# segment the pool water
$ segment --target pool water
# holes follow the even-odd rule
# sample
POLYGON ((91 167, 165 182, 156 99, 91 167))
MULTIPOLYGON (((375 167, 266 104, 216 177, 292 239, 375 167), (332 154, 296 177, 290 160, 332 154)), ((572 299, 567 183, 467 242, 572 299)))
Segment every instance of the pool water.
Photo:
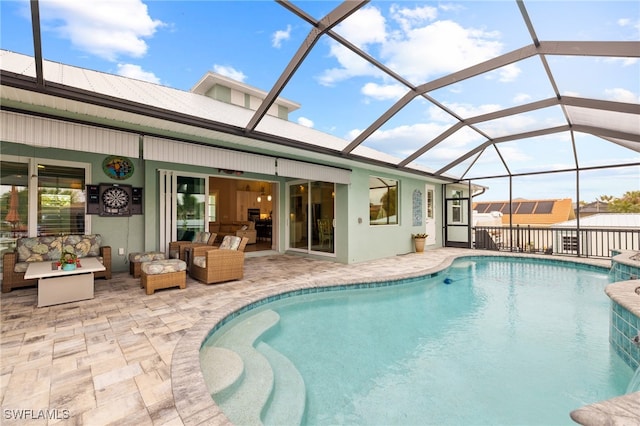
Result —
POLYGON ((280 314, 280 323, 276 330, 263 336, 264 341, 292 361, 304 379, 307 393, 305 423, 315 425, 355 424, 366 425, 411 425, 415 424, 460 425, 539 425, 574 424, 568 415, 571 411, 584 405, 624 394, 634 372, 611 350, 608 340, 610 302, 603 290, 610 281, 607 271, 565 263, 522 259, 473 257, 456 260, 446 271, 433 277, 402 284, 369 289, 336 291, 286 298, 264 305, 280 314))

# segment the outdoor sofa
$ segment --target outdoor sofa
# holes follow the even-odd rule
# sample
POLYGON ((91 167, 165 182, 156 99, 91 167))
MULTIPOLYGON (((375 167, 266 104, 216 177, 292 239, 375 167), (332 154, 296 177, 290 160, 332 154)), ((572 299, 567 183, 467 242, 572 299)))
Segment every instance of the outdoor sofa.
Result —
POLYGON ((64 251, 75 253, 81 259, 87 257, 96 257, 105 267, 105 271, 95 272, 93 276, 111 279, 112 274, 111 261, 111 246, 102 246, 102 238, 100 234, 86 235, 71 234, 63 236, 23 237, 16 241, 15 251, 5 252, 2 259, 3 263, 2 293, 12 292, 12 289, 37 285, 38 279, 27 280, 24 278, 29 262, 44 261, 58 261, 64 251))

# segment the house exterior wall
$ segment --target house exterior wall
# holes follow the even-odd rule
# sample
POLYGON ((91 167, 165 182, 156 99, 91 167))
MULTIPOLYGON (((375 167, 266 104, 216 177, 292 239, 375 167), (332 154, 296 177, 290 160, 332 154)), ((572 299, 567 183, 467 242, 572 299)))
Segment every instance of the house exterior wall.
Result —
MULTIPOLYGON (((1 141, 0 146, 0 152, 2 159, 8 156, 20 158, 25 161, 34 158, 71 161, 91 164, 91 174, 87 183, 122 183, 136 187, 144 187, 145 179, 144 173, 138 171, 143 170, 142 160, 135 158, 130 158, 136 171, 133 176, 125 181, 116 181, 107 176, 102 169, 102 165, 105 155, 85 152, 46 148, 35 148, 31 146, 1 141)), ((142 251, 145 247, 143 230, 146 225, 147 215, 135 215, 128 217, 101 217, 97 215, 90 215, 90 227, 87 232, 102 234, 104 245, 112 246, 112 271, 120 271, 129 270, 126 262, 126 255, 118 256, 118 248, 125 248, 125 253, 138 251, 142 251)), ((144 202, 148 201, 145 189, 144 202)))
MULTIPOLYGON (((422 226, 413 226, 412 213, 412 195, 414 190, 419 190, 422 194, 424 208, 425 184, 424 180, 388 173, 373 172, 369 170, 360 168, 354 168, 348 190, 347 201, 348 210, 345 219, 348 225, 348 242, 347 259, 340 259, 348 263, 355 263, 414 252, 413 241, 410 234, 425 232, 424 215, 423 216, 422 226), (369 187, 368 180, 371 175, 399 180, 399 224, 395 225, 373 226, 369 224, 369 187)), ((435 210, 437 225, 442 223, 442 207, 437 203, 435 210)), ((440 185, 436 185, 435 201, 442 198, 440 185)), ((441 236, 439 231, 436 236, 436 246, 441 244, 441 236)))
MULTIPOLYGON (((399 174, 374 171, 359 167, 353 167, 351 184, 336 184, 335 196, 336 200, 335 256, 321 256, 342 263, 354 263, 413 252, 412 233, 424 232, 424 225, 414 227, 412 217, 412 194, 416 189, 422 192, 424 206, 424 190, 427 180, 399 174), (373 175, 399 180, 399 223, 395 225, 373 226, 369 225, 369 178, 373 175)), ((96 215, 90 215, 90 232, 103 234, 105 244, 113 248, 113 271, 128 271, 127 254, 131 252, 155 250, 164 250, 159 245, 160 207, 158 170, 166 170, 211 176, 219 175, 218 169, 214 168, 130 158, 135 167, 135 174, 125 181, 114 181, 101 170, 105 154, 36 147, 3 141, 1 153, 25 158, 36 157, 56 159, 70 159, 90 163, 92 172, 88 184, 111 183, 120 183, 144 188, 143 207, 144 214, 125 217, 103 217, 96 215), (125 255, 118 255, 118 248, 124 248, 125 255)), ((286 182, 293 179, 269 175, 245 173, 242 178, 275 181, 278 186, 278 203, 279 220, 278 233, 274 237, 279 239, 280 250, 284 252, 287 244, 284 220, 287 210, 286 182)), ((436 221, 441 222, 441 208, 436 206, 436 221)), ((441 188, 437 184, 435 200, 441 200, 441 188)), ((437 244, 441 243, 441 236, 437 235, 437 244)))

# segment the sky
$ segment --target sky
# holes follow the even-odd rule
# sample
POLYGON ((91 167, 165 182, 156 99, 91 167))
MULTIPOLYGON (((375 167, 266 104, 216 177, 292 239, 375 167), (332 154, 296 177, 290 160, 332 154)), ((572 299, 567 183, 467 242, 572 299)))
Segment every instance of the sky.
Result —
MULTIPOLYGON (((309 33, 311 26, 274 1, 242 1, 40 0, 43 57, 48 60, 147 81, 187 91, 209 70, 268 92, 309 33)), ((515 1, 458 1, 430 2, 401 0, 397 1, 372 1, 335 28, 337 32, 416 86, 533 43, 515 1)), ((327 37, 322 37, 280 95, 302 106, 288 117, 302 125, 351 141, 408 91, 405 87, 327 37)), ((539 41, 640 41, 640 1, 546 1, 524 1, 539 41)), ((432 91, 428 95, 464 118, 555 96, 539 57, 535 57, 432 91)), ((499 149, 513 173, 537 172, 549 167, 558 171, 574 165, 595 166, 640 162, 640 154, 583 134, 576 136, 575 153, 568 133, 504 144, 499 149)), ((548 63, 561 94, 638 104, 640 100, 640 63, 638 59, 548 56, 548 63)), ((418 97, 380 128, 363 145, 402 159, 449 128, 455 120, 435 105, 418 97)), ((640 190, 640 174, 638 166, 581 172, 580 199, 592 202, 602 195, 622 196, 627 191, 640 190)), ((0 0, 0 48, 34 55, 28 0, 0 0)), ((557 173, 514 179, 513 198, 576 198, 576 173, 557 173)), ((493 137, 563 123, 563 112, 557 107, 480 124, 480 130, 493 137)), ((460 131, 415 162, 430 170, 438 170, 486 140, 473 131, 460 131)), ((495 150, 487 150, 474 164, 467 177, 480 177, 507 172, 495 150)), ((292 2, 314 18, 322 18, 340 3, 333 1, 296 1, 292 2)), ((478 181, 489 188, 481 200, 501 200, 509 198, 507 178, 478 181)), ((471 159, 450 171, 461 175, 472 164, 471 159)))

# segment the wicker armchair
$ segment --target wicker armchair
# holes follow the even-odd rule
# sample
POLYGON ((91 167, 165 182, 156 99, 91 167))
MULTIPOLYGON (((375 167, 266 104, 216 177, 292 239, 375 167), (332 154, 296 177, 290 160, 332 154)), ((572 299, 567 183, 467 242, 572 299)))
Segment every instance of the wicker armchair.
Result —
POLYGON ((169 258, 177 258, 181 260, 185 260, 185 251, 187 248, 199 246, 213 246, 217 235, 216 233, 202 232, 198 232, 193 241, 174 241, 169 243, 169 258))
POLYGON ((220 249, 213 247, 200 246, 191 248, 191 263, 189 269, 190 276, 197 280, 206 284, 210 284, 242 279, 244 267, 244 249, 249 239, 244 236, 236 250, 228 249, 220 249))

